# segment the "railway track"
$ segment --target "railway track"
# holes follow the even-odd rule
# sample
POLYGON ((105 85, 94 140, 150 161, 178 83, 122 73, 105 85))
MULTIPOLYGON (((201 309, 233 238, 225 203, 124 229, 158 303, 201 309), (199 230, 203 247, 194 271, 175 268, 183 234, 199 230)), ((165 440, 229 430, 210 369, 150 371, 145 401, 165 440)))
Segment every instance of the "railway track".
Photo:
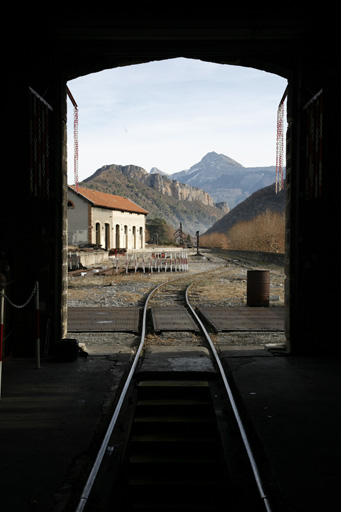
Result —
POLYGON ((253 512, 273 510, 238 408, 217 352, 204 325, 189 302, 189 291, 195 279, 191 276, 185 276, 160 284, 148 296, 144 304, 140 341, 136 354, 105 436, 79 500, 76 512, 117 511, 117 512, 179 510, 253 512), (189 371, 184 368, 180 371, 152 372, 145 363, 144 345, 147 334, 157 326, 159 311, 172 323, 173 330, 181 330, 175 320, 184 315, 186 319, 183 330, 196 329, 197 345, 202 348, 210 364, 199 371, 189 371), (193 323, 193 327, 186 324, 188 318, 193 323))

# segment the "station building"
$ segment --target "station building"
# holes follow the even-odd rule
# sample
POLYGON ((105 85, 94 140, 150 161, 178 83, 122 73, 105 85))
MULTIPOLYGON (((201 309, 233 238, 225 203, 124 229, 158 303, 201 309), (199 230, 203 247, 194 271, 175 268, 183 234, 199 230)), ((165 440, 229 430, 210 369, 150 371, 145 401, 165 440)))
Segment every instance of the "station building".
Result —
POLYGON ((68 223, 68 246, 95 245, 107 250, 112 249, 145 249, 145 223, 148 212, 127 198, 81 187, 68 186, 68 195, 67 217, 68 223))

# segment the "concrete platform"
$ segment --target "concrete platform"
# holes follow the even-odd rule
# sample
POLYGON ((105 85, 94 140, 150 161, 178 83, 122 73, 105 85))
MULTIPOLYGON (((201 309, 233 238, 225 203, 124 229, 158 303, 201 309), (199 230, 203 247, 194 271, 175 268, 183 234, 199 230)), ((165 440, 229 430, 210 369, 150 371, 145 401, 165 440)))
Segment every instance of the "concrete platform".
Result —
MULTIPOLYGON (((2 396, 0 403, 0 486, 1 508, 4 512, 30 511, 52 512, 69 512, 75 508, 65 506, 65 499, 75 497, 80 490, 79 479, 84 473, 100 444, 116 393, 131 357, 131 349, 125 352, 121 350, 109 356, 90 355, 87 359, 80 358, 72 363, 63 363, 53 360, 43 360, 41 369, 36 369, 31 359, 13 359, 3 363, 2 396)), ((239 352, 223 351, 222 356, 228 377, 232 379, 238 401, 243 409, 243 418, 254 437, 259 451, 266 455, 267 462, 282 492, 287 512, 334 512, 341 509, 340 483, 341 479, 341 359, 333 357, 300 357, 277 355, 252 347, 252 353, 245 348, 239 352)), ((185 367, 210 369, 205 352, 170 347, 162 350, 152 348, 146 352, 145 369, 182 371, 185 367)))
POLYGON ((66 508, 65 504, 72 495, 77 495, 81 490, 77 482, 89 465, 104 436, 113 402, 125 371, 132 356, 131 350, 121 350, 108 356, 90 356, 86 358, 79 358, 73 363, 60 362, 54 359, 42 360, 41 368, 37 369, 34 360, 28 358, 9 360, 3 363, 2 382, 2 393, 0 404, 0 508, 3 512, 32 511, 46 512, 53 511, 63 512, 75 508, 66 508))
POLYGON ((259 447, 264 453, 282 493, 289 512, 304 512, 313 511, 334 512, 341 509, 341 495, 340 491, 341 471, 341 359, 332 357, 300 357, 286 356, 264 357, 264 351, 260 350, 258 354, 245 350, 239 354, 226 351, 221 354, 227 371, 231 375, 247 419, 247 423, 258 439, 259 447))

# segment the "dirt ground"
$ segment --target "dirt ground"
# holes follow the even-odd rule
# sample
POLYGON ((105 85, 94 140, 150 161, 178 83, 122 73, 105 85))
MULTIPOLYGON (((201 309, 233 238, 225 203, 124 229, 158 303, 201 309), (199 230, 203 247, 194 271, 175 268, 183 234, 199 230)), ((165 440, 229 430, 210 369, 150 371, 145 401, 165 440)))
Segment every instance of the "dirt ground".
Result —
MULTIPOLYGON (((189 282, 195 281, 190 290, 189 299, 192 305, 222 305, 230 307, 246 306, 247 269, 264 269, 270 271, 270 307, 284 306, 284 285, 285 277, 283 268, 267 264, 258 265, 222 259, 207 249, 199 254, 190 254, 188 260, 188 271, 180 272, 162 272, 145 273, 141 271, 118 275, 112 273, 105 275, 99 274, 100 267, 86 270, 85 275, 69 275, 68 305, 73 307, 86 306, 116 307, 129 306, 142 306, 145 296, 154 288, 161 283, 182 277, 189 282)), ((227 346, 231 348, 237 348, 253 346, 262 347, 269 345, 281 345, 285 343, 284 332, 248 332, 211 333, 211 337, 215 344, 221 348, 227 346)), ((137 342, 137 337, 129 333, 77 333, 77 339, 84 344, 89 353, 100 353, 108 351, 114 345, 126 350, 133 350, 137 342)), ((147 335, 146 345, 153 344, 178 345, 199 343, 199 338, 193 333, 168 332, 160 335, 147 335)), ((105 265, 112 267, 112 263, 108 261, 105 265)), ((67 334, 74 337, 72 333, 67 334)))

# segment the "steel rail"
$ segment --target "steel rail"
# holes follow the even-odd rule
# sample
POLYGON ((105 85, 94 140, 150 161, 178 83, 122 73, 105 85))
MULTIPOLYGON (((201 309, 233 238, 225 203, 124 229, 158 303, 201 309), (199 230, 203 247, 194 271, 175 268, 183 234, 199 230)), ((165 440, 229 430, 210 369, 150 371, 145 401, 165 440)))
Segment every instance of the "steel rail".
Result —
POLYGON ((151 291, 146 300, 143 311, 142 329, 141 334, 140 342, 131 367, 111 420, 96 458, 80 497, 76 512, 82 512, 86 505, 105 453, 108 448, 109 441, 116 423, 129 387, 131 383, 145 340, 146 328, 146 321, 147 307, 150 299, 158 289, 166 283, 162 283, 151 291))
POLYGON ((254 456, 242 421, 232 392, 228 382, 221 362, 215 347, 205 327, 190 303, 188 297, 188 292, 193 283, 191 283, 187 288, 185 294, 186 303, 199 325, 210 347, 216 361, 222 379, 238 426, 247 454, 253 473, 261 499, 262 499, 265 507, 268 512, 272 512, 268 496, 266 495, 258 467, 254 456))
MULTIPOLYGON (((85 485, 79 499, 78 505, 75 512, 82 512, 85 508, 104 456, 108 448, 109 442, 115 426, 138 363, 144 344, 146 332, 146 322, 147 308, 150 300, 159 288, 175 281, 178 281, 185 278, 181 277, 159 284, 149 294, 146 299, 143 310, 142 327, 140 341, 134 359, 107 430, 85 485)), ((267 512, 272 512, 267 495, 264 490, 259 471, 238 410, 219 357, 212 341, 208 333, 203 324, 191 305, 188 298, 188 294, 189 288, 195 283, 193 282, 185 289, 185 301, 200 327, 210 347, 216 361, 218 367, 240 431, 241 435, 252 469, 254 476, 261 498, 265 505, 267 512)))

